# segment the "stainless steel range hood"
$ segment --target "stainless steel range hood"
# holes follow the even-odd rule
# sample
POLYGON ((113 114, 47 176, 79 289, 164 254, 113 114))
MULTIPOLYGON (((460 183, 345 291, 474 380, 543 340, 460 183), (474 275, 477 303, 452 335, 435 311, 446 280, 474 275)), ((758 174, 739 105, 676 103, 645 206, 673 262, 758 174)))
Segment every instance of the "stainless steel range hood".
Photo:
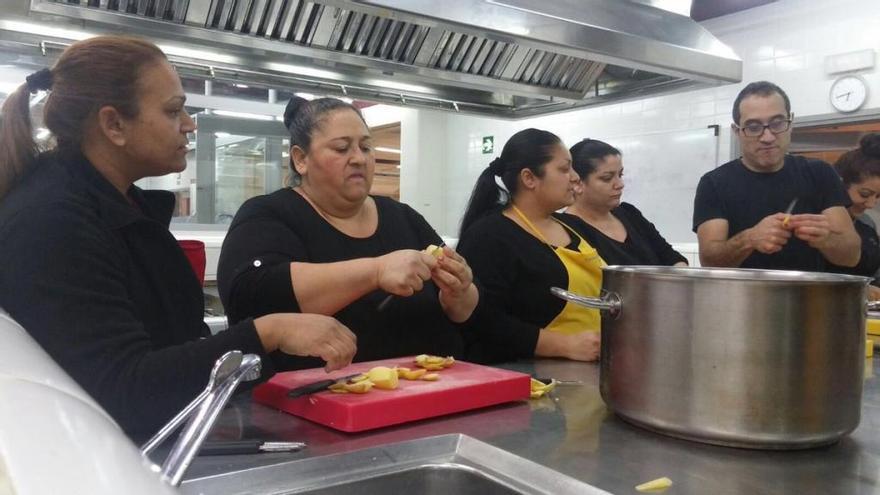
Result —
POLYGON ((31 12, 76 19, 96 31, 138 32, 179 49, 167 49, 183 74, 348 96, 372 100, 515 118, 560 111, 688 88, 741 81, 741 61, 732 51, 690 18, 646 4, 647 0, 319 0, 30 0, 31 12))

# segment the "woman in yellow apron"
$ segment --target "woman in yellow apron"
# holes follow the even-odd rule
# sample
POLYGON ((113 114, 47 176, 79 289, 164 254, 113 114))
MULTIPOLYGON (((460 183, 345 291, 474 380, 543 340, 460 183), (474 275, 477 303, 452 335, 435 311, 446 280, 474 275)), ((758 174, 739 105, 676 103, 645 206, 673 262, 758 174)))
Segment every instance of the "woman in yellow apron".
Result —
POLYGON ((558 286, 583 295, 599 295, 603 260, 584 238, 585 226, 580 218, 555 212, 573 203, 575 185, 579 178, 572 168, 570 154, 558 137, 547 131, 527 129, 512 135, 501 153, 479 177, 463 220, 458 250, 467 258, 480 287, 481 301, 466 336, 468 360, 482 362, 497 362, 532 356, 560 357, 588 361, 598 359, 600 320, 599 313, 558 299, 550 293, 550 287, 558 286), (504 190, 496 183, 497 176, 504 185, 504 190))

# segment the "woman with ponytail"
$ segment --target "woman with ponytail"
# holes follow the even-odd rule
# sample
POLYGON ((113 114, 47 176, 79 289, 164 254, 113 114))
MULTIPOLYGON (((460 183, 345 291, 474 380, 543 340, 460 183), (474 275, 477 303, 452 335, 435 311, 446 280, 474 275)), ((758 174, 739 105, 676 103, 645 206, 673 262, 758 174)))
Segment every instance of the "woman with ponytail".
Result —
MULTIPOLYGON (((426 353, 461 357, 463 350, 462 325, 472 318, 479 297, 466 261, 448 246, 429 254, 423 250, 430 245, 442 245, 441 238, 420 214, 407 205, 386 197, 370 195, 375 166, 373 139, 360 111, 350 104, 334 98, 305 99, 294 96, 285 110, 284 121, 290 133, 291 186, 247 201, 240 207, 225 238, 218 267, 218 283, 223 303, 231 322, 278 311, 309 312, 336 316, 358 336, 357 362, 426 353)), ((290 367, 312 367, 316 363, 297 358, 287 361, 290 367)))
POLYGON ((153 434, 203 389, 216 359, 232 349, 263 356, 263 379, 273 374, 275 368, 268 353, 279 350, 289 354, 320 356, 334 369, 348 365, 355 351, 355 337, 335 319, 319 315, 275 314, 239 323, 212 337, 204 322, 203 291, 187 259, 168 229, 174 205, 174 195, 166 191, 144 191, 133 185, 138 179, 182 171, 186 166, 188 135, 196 126, 184 109, 185 95, 179 78, 161 50, 147 41, 123 36, 99 36, 75 43, 65 50, 53 67, 35 73, 4 103, 0 125, 0 304, 135 440, 153 434), (43 118, 57 145, 41 153, 33 139, 28 105, 29 93, 48 90, 43 118))
POLYGON ((479 176, 462 222, 459 250, 469 261, 480 284, 482 310, 480 320, 466 335, 467 359, 480 362, 498 362, 535 356, 558 357, 587 361, 598 359, 600 321, 598 312, 568 303, 552 295, 549 288, 556 286, 587 296, 599 295, 602 259, 583 237, 586 227, 578 217, 555 212, 573 203, 577 175, 572 168, 570 154, 558 137, 548 131, 527 129, 514 134, 507 142, 500 155, 479 176), (495 179, 499 177, 505 188, 500 188, 495 179))
MULTIPOLYGON (((829 264, 828 270, 832 272, 868 276, 874 277, 880 267, 880 241, 873 221, 865 212, 873 208, 880 197, 880 134, 873 133, 863 136, 858 147, 842 155, 833 166, 840 176, 852 203, 847 209, 854 223, 855 228, 861 239, 861 258, 855 267, 845 267, 829 264)), ((872 299, 880 299, 880 289, 870 286, 869 295, 872 299)))

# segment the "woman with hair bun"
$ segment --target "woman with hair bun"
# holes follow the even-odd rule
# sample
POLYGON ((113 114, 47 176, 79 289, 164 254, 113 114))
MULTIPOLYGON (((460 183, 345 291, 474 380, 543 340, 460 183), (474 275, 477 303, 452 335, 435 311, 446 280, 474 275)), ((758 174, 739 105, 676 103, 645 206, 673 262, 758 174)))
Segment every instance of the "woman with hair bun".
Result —
POLYGON ((551 294, 550 288, 556 286, 587 296, 597 296, 601 283, 601 268, 604 263, 593 247, 584 239, 585 225, 575 216, 555 212, 572 204, 577 175, 572 168, 569 152, 557 136, 545 130, 528 129, 515 133, 507 142, 500 155, 479 175, 462 222, 459 249, 468 259, 480 284, 484 318, 467 335, 467 359, 483 362, 498 362, 537 356, 558 357, 586 361, 597 360, 599 353, 600 316, 598 312, 562 300, 551 294), (503 191, 496 182, 497 177, 505 185, 503 191))
MULTIPOLYGON (((471 271, 464 259, 447 246, 433 256, 423 251, 427 246, 443 244, 440 237, 414 209, 389 198, 369 195, 375 167, 373 140, 359 109, 332 97, 309 101, 295 96, 289 103, 283 117, 290 134, 290 156, 293 186, 247 200, 236 214, 223 245, 218 270, 219 293, 231 322, 278 311, 309 312, 334 316, 351 328, 358 338, 357 362, 425 353, 462 356, 463 347, 460 326, 471 318, 478 301, 478 292, 472 281, 471 271)), ((303 359, 288 363, 292 367, 309 367, 317 364, 303 359)))
POLYGON ((183 171, 186 166, 187 134, 196 129, 184 106, 186 98, 179 77, 160 49, 145 40, 120 36, 98 36, 70 45, 52 68, 35 73, 5 101, 0 124, 0 305, 135 439, 146 438, 175 415, 204 388, 216 359, 232 349, 263 356, 262 379, 275 373, 269 353, 276 351, 323 358, 329 370, 345 367, 355 353, 355 336, 337 321, 321 315, 275 314, 243 321, 212 337, 204 320, 204 301, 201 285, 168 227, 174 207, 174 195, 166 191, 144 191, 132 184, 141 178, 183 171), (58 145, 41 154, 32 136, 28 94, 48 89, 43 118, 58 145))
MULTIPOLYGON (((828 271, 832 272, 868 276, 874 276, 880 266, 880 241, 872 220, 864 213, 868 210, 872 209, 880 198, 880 134, 872 133, 862 137, 859 147, 842 155, 833 166, 841 178, 852 203, 847 209, 854 223, 855 228, 861 239, 861 256, 857 265, 853 267, 843 267, 829 264, 828 271)), ((880 298, 880 289, 871 288, 870 295, 872 299, 880 298)))
POLYGON ((624 187, 623 176, 623 165, 620 151, 607 143, 598 140, 584 139, 570 148, 574 168, 580 179, 576 191, 575 202, 565 212, 580 217, 588 226, 588 239, 607 263, 614 265, 652 265, 687 266, 686 258, 672 248, 656 229, 634 205, 621 202, 624 187))

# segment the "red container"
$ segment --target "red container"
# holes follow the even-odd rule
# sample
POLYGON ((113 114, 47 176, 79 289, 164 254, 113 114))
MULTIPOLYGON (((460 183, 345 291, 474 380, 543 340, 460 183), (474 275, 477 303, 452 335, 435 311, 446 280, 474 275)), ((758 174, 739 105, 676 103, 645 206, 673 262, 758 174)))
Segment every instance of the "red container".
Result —
POLYGON ((202 286, 204 286, 206 263, 206 255, 204 242, 197 240, 179 240, 178 242, 181 248, 188 259, 197 278, 202 286))

